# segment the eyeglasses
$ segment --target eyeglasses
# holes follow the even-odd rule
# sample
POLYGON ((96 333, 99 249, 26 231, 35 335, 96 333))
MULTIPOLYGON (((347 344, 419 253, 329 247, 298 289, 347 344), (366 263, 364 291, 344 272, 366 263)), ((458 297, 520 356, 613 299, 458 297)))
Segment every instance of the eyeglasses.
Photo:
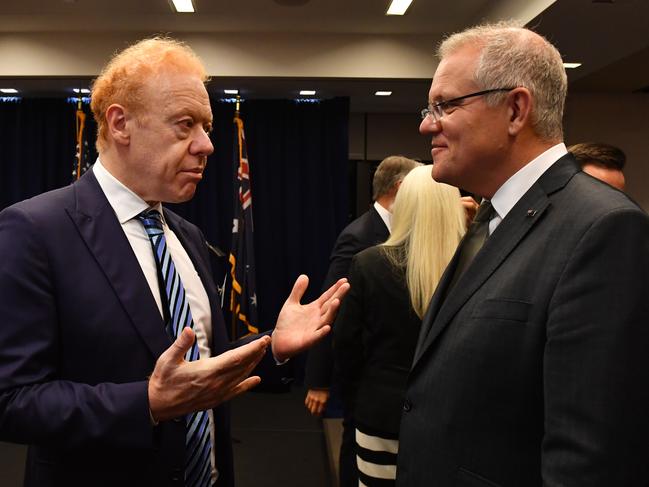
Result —
POLYGON ((422 120, 426 119, 430 115, 434 124, 441 120, 440 119, 452 109, 461 105, 459 102, 468 98, 480 96, 495 92, 512 91, 515 88, 497 88, 495 89, 490 89, 477 92, 451 99, 439 102, 421 110, 421 116, 422 120))

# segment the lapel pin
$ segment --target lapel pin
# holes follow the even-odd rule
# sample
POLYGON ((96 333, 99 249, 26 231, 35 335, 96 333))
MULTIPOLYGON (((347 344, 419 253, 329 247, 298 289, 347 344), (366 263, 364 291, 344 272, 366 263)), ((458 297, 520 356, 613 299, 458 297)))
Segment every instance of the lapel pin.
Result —
POLYGON ((527 210, 527 217, 533 217, 537 214, 537 210, 532 209, 528 209, 530 210, 527 210))

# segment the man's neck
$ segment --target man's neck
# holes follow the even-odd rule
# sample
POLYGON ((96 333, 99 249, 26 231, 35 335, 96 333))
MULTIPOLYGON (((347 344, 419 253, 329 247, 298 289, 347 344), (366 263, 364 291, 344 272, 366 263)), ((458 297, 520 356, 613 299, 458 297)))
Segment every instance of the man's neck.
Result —
POLYGON ((379 197, 374 201, 383 207, 386 211, 391 211, 391 209, 394 199, 388 196, 384 195, 379 197))

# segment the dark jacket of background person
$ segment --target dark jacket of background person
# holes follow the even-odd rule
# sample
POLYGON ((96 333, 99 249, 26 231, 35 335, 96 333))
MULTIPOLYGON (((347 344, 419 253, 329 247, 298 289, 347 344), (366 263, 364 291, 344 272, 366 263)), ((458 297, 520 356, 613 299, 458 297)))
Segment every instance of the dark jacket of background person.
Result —
POLYGON ((422 317, 444 270, 453 255, 465 229, 465 215, 457 188, 435 182, 431 176, 431 165, 414 168, 404 179, 394 202, 391 236, 384 244, 367 249, 354 257, 349 280, 352 288, 334 324, 334 351, 337 375, 342 385, 345 408, 351 412, 355 423, 369 431, 387 433, 383 437, 397 437, 407 377, 414 353, 422 317))
MULTIPOLYGON (((388 229, 375 208, 371 207, 370 209, 348 225, 341 233, 336 241, 330 260, 330 265, 322 288, 326 289, 340 278, 347 277, 352 259, 357 253, 371 246, 384 242, 390 235, 388 229)), ((327 388, 331 386, 333 370, 332 365, 334 361, 331 336, 327 336, 310 350, 305 373, 305 384, 311 388, 327 388)))
POLYGON ((336 369, 340 379, 345 407, 350 410, 356 423, 394 435, 398 433, 407 378, 418 337, 421 320, 412 308, 406 283, 405 270, 396 268, 380 245, 365 250, 354 257, 349 278, 351 288, 336 320, 335 335, 335 351, 336 369))

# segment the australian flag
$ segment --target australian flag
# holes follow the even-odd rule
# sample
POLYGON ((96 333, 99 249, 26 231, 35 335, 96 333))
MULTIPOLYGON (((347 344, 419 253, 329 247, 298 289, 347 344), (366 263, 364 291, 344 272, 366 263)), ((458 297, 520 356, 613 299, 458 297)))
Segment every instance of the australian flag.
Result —
POLYGON ((86 115, 82 108, 82 102, 79 100, 76 113, 76 151, 72 173, 72 180, 73 182, 77 180, 87 171, 90 166, 90 154, 88 142, 86 137, 85 124, 86 115))
POLYGON ((232 243, 229 258, 231 266, 231 291, 230 310, 232 314, 232 335, 233 339, 252 333, 258 333, 256 284, 255 273, 254 242, 251 186, 249 168, 243 123, 237 111, 234 120, 235 125, 234 146, 234 162, 236 171, 234 212, 232 234, 232 243))

